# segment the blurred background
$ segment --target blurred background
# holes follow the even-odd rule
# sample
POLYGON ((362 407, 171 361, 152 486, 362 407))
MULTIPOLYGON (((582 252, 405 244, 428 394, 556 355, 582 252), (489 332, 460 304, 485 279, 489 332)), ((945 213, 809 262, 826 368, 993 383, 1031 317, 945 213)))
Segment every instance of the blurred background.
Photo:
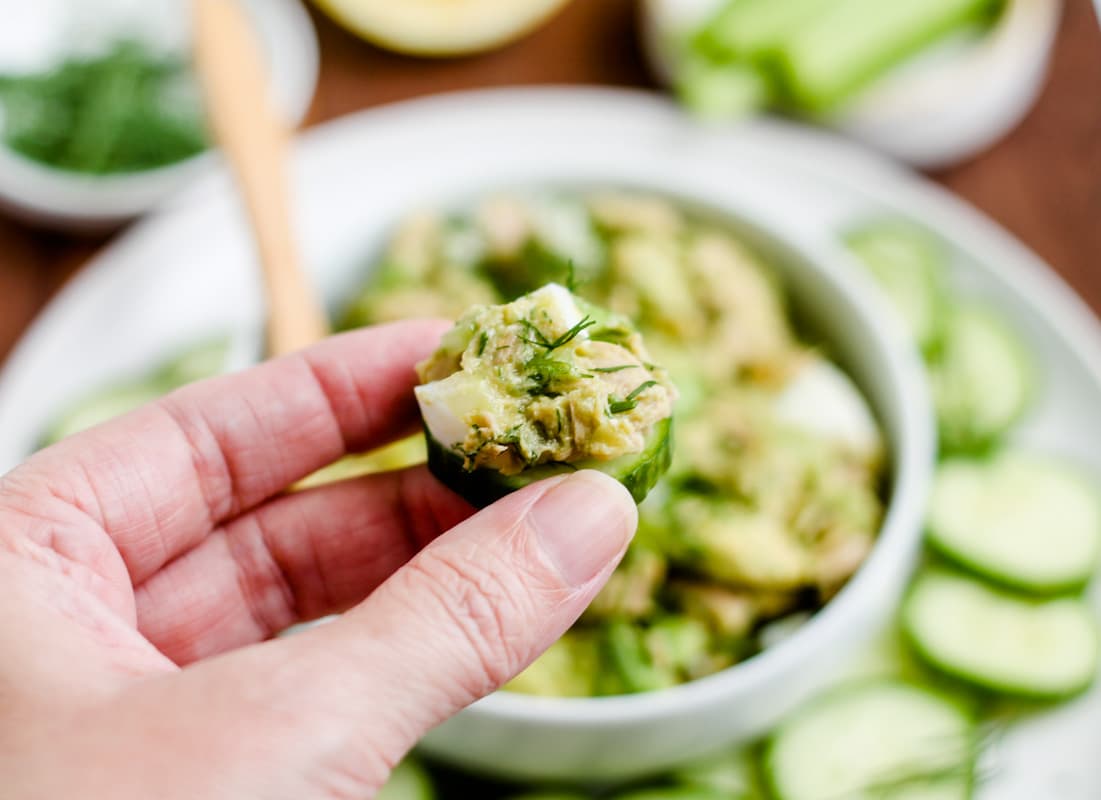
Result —
MULTIPOLYGON (((930 171, 933 178, 991 215, 1053 265, 1096 309, 1101 307, 1101 274, 1095 265, 1101 250, 1101 110, 1095 91, 1101 84, 1101 32, 1090 0, 1068 0, 1064 5, 1042 92, 1020 124, 986 150, 956 166, 930 171)), ((315 125, 354 111, 441 92, 482 87, 550 84, 609 85, 657 91, 658 83, 637 36, 639 4, 633 0, 580 0, 570 3, 535 32, 494 52, 440 60, 405 56, 380 49, 347 32, 314 7, 308 8, 320 39, 321 67, 319 82, 305 124, 315 125)), ((109 235, 79 236, 46 231, 0 216, 0 359, 8 352, 27 325, 58 288, 106 241, 109 235)))
MULTIPOLYGON (((1101 338, 1090 310, 1101 313, 1101 26, 1087 0, 244 0, 280 121, 307 131, 356 112, 455 91, 497 87, 619 87, 665 103, 684 139, 641 160, 665 159, 669 183, 683 165, 703 187, 715 152, 751 168, 745 194, 781 197, 776 238, 819 231, 811 261, 863 264, 880 285, 933 399, 890 396, 905 358, 879 365, 851 341, 888 338, 885 324, 845 334, 849 314, 821 308, 823 343, 801 341, 805 298, 793 313, 783 295, 814 272, 735 213, 729 230, 664 198, 618 194, 569 197, 501 196, 460 212, 412 214, 443 172, 454 183, 444 122, 422 163, 397 164, 374 185, 372 119, 354 120, 298 165, 317 173, 290 184, 304 256, 339 329, 425 312, 456 316, 472 303, 506 299, 579 269, 593 272, 588 298, 630 314, 671 363, 682 394, 674 475, 643 510, 644 537, 581 624, 511 687, 515 693, 598 703, 704 681, 793 638, 840 594, 876 548, 895 547, 875 593, 853 601, 819 652, 849 651, 877 625, 888 631, 851 673, 867 694, 837 695, 793 718, 798 661, 761 693, 763 713, 736 735, 708 721, 720 757, 684 766, 679 755, 651 770, 623 735, 588 764, 576 720, 545 735, 538 703, 511 717, 469 717, 425 749, 471 769, 536 779, 567 778, 571 793, 538 795, 542 800, 611 797, 639 800, 1029 800, 1101 798, 1095 754, 1101 729, 1096 578, 1100 549, 1101 338), (751 504, 774 511, 762 548, 806 534, 817 571, 780 582, 745 569, 757 554, 724 545, 751 504), (935 486, 926 549, 921 549, 923 497, 908 503, 910 447, 935 486), (902 504, 913 517, 898 546, 876 538, 886 514, 902 504), (975 616, 938 638, 957 605, 975 616), (1066 465, 1019 454, 1019 444, 1065 459, 1066 465), (887 768, 917 770, 896 786, 882 776, 887 768), (918 407, 925 444, 903 422, 918 407), (513 765, 492 763, 499 747, 520 754, 513 765), (606 778, 644 779, 622 795, 606 778), (709 272, 691 242, 713 244, 709 272), (839 162, 812 176, 816 152, 839 162), (980 213, 929 190, 928 182, 947 190, 980 213), (939 431, 939 470, 932 476, 933 429, 939 431), (706 465, 709 445, 735 442, 706 465), (745 396, 760 401, 742 427, 745 396), (922 751, 932 730, 946 747, 922 751), (857 788, 832 794, 826 779, 857 788), (879 732, 898 734, 878 752, 879 732), (877 681, 905 681, 901 694, 877 681)), ((0 472, 42 446, 201 377, 239 366, 235 323, 259 329, 262 287, 249 259, 278 268, 280 245, 260 234, 257 260, 211 144, 216 139, 237 169, 264 132, 235 139, 224 103, 212 129, 203 119, 218 91, 249 91, 233 62, 212 58, 195 76, 184 0, 0 0, 0 372, 0 472)), ((488 783, 457 770, 406 762, 384 800, 518 796, 532 785, 488 783)), ((530 161, 544 143, 522 149, 479 128, 487 143, 456 142, 456 152, 494 183, 494 146, 530 161)), ((655 713, 646 746, 702 751, 690 714, 668 740, 655 713)), ((400 466, 424 456, 416 442, 350 465, 352 471, 400 466)), ((276 142, 251 189, 278 193, 276 142)), ((712 704, 715 715, 737 716, 753 699, 750 692, 712 704)), ((583 99, 538 101, 597 117, 583 99)), ((502 109, 467 100, 517 129, 531 131, 502 109)), ((547 157, 570 164, 570 146, 547 140, 547 157)), ((315 325, 271 355, 322 335, 325 322, 315 325)), ((470 115, 460 106, 431 112, 454 125, 470 115)), ((351 474, 344 460, 319 481, 351 474)))

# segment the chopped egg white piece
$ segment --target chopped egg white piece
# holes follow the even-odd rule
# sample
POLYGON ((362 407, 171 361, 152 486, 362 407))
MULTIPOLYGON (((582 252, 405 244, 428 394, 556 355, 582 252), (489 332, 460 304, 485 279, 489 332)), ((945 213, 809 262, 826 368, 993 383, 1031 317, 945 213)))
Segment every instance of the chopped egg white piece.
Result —
POLYGON ((834 439, 860 452, 873 452, 881 446, 879 430, 873 414, 865 398, 849 377, 838 367, 823 359, 816 359, 805 366, 787 385, 776 401, 776 413, 782 421, 834 439))

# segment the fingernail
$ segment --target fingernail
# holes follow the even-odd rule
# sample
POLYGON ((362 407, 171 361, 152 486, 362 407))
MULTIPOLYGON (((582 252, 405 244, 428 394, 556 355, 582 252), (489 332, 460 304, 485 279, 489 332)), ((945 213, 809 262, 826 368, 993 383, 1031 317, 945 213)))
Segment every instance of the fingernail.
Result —
POLYGON ((635 532, 637 525, 637 508, 627 491, 615 480, 599 472, 581 470, 553 486, 529 510, 529 520, 543 547, 566 581, 573 586, 580 586, 589 582, 623 552, 635 532))

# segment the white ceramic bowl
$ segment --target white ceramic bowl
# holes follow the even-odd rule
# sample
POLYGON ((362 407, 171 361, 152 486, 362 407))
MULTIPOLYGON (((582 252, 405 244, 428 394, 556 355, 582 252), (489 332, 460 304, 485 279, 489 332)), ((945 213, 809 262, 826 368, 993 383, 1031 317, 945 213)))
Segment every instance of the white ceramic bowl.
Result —
MULTIPOLYGON (((827 124, 887 154, 920 168, 942 168, 966 159, 987 148, 1015 127, 1031 108, 1041 88, 1058 26, 1062 0, 1008 0, 1007 7, 993 27, 981 37, 961 37, 903 64, 864 90, 827 124)), ((668 83, 675 69, 672 42, 700 25, 725 0, 642 0, 641 33, 645 50, 659 78, 668 83)))
POLYGON ((686 204, 709 207, 777 268, 792 296, 797 315, 822 339, 869 399, 890 446, 890 496, 886 518, 878 541, 869 558, 842 591, 797 632, 753 658, 717 674, 664 691, 604 698, 547 698, 500 692, 482 700, 430 733, 420 746, 425 753, 469 769, 524 780, 617 780, 652 773, 761 735, 838 675, 852 655, 893 615, 920 547, 923 516, 935 449, 931 409, 922 368, 862 274, 841 254, 821 242, 803 242, 797 231, 768 227, 749 209, 696 192, 679 196, 686 204))
MULTIPOLYGON (((72 230, 106 230, 152 209, 211 166, 215 156, 209 151, 180 162, 140 172, 105 176, 86 175, 51 168, 4 147, 0 138, 0 208, 13 216, 41 225, 72 230)), ((297 125, 307 114, 316 86, 319 68, 318 44, 312 22, 299 0, 246 0, 245 5, 255 22, 257 33, 270 65, 275 101, 288 119, 297 125)), ((15 14, 30 32, 40 28, 39 16, 46 15, 48 23, 57 27, 61 21, 47 18, 58 11, 49 2, 28 5, 20 0, 3 0, 0 10, 15 14)), ((174 10, 182 22, 187 21, 186 6, 181 0, 160 0, 174 10)), ((33 45, 43 50, 52 48, 52 39, 44 36, 33 45)), ((114 5, 123 7, 121 19, 125 19, 125 2, 114 0, 114 5)), ((39 66, 42 60, 31 52, 28 57, 39 66)), ((187 38, 186 30, 173 36, 187 38)), ((152 12, 139 10, 135 14, 152 12)))
MULTIPOLYGON (((844 590, 798 632, 762 655, 713 677, 663 692, 603 699, 551 699, 499 693, 475 705, 429 735, 423 748, 444 759, 484 771, 536 778, 613 778, 648 773, 759 734, 844 668, 844 662, 891 615, 916 556, 934 449, 931 412, 919 359, 882 315, 874 290, 830 237, 794 212, 769 169, 762 174, 732 161, 729 138, 696 126, 656 96, 624 92, 544 89, 460 94, 357 115, 307 132, 295 163, 295 208, 305 260, 326 296, 335 302, 363 278, 364 255, 380 247, 391 226, 411 208, 469 197, 471 192, 502 185, 601 184, 657 190, 721 213, 781 268, 809 322, 819 329, 867 394, 891 443, 892 498, 884 530, 868 561, 844 590)), ((30 452, 43 429, 76 398, 107 380, 150 369, 168 354, 213 333, 254 327, 261 315, 253 248, 231 185, 224 175, 210 175, 166 211, 139 223, 66 286, 17 347, 0 376, 0 473, 12 467, 30 452)))

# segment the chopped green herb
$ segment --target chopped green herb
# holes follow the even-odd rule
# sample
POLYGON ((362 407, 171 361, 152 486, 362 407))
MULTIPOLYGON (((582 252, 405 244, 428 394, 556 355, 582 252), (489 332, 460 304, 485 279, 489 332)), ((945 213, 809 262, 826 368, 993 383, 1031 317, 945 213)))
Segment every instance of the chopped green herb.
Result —
POLYGON ((478 340, 478 346, 475 354, 479 357, 483 355, 488 343, 488 332, 482 331, 478 340))
POLYGON ((579 377, 572 364, 567 362, 550 358, 549 353, 541 355, 529 360, 524 366, 532 384, 530 390, 530 394, 547 394, 551 392, 555 383, 564 381, 579 377))
POLYGON ((614 400, 609 397, 609 413, 614 414, 629 412, 638 406, 638 397, 647 389, 657 385, 657 381, 653 380, 648 380, 641 384, 626 397, 622 400, 614 400))
POLYGON ((132 172, 164 166, 193 156, 207 147, 197 92, 184 62, 152 53, 134 41, 121 41, 103 55, 87 58, 73 58, 45 73, 0 76, 0 106, 3 110, 2 135, 7 146, 32 160, 65 170, 97 174, 132 172))
POLYGON ((629 369, 638 368, 639 365, 633 364, 624 364, 626 365, 621 365, 609 367, 598 367, 592 368, 593 371, 599 373, 615 373, 629 369))
POLYGON ((524 319, 522 323, 527 330, 531 332, 535 339, 522 339, 530 344, 544 348, 550 352, 563 346, 573 340, 584 330, 597 324, 596 320, 586 316, 566 332, 554 340, 549 340, 534 324, 524 319))

